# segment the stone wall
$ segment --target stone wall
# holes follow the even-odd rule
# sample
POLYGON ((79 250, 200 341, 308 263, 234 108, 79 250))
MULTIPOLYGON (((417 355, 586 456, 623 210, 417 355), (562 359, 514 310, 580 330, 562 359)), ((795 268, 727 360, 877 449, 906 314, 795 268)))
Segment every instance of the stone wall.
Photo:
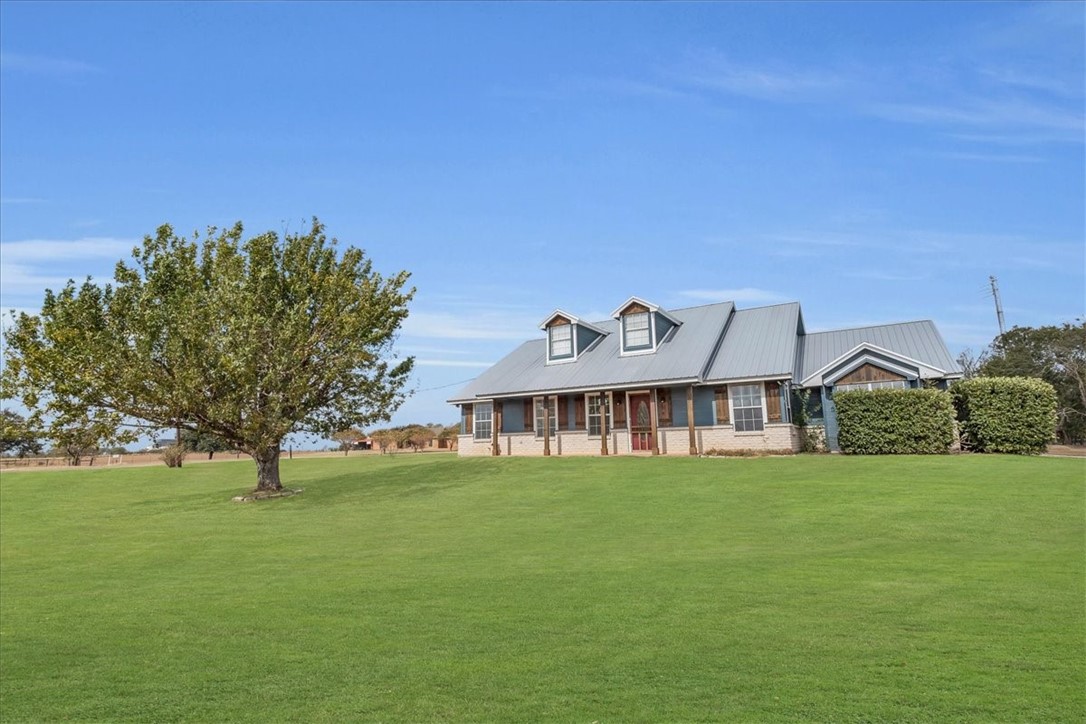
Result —
MULTIPOLYGON (((790 424, 767 424, 762 432, 736 432, 731 425, 699 427, 695 430, 699 453, 704 453, 710 449, 790 450, 799 451, 801 446, 798 428, 790 424)), ((551 455, 583 456, 600 454, 600 438, 589 437, 586 431, 559 431, 550 444, 551 455)), ((502 433, 499 437, 502 455, 519 456, 543 456, 543 440, 531 432, 521 433, 502 433)), ((689 456, 689 433, 686 427, 659 428, 661 455, 689 456)), ((470 435, 460 435, 458 441, 459 456, 491 456, 491 440, 477 441, 470 435)), ((617 430, 612 432, 608 447, 609 454, 628 454, 632 453, 628 431, 617 430)))

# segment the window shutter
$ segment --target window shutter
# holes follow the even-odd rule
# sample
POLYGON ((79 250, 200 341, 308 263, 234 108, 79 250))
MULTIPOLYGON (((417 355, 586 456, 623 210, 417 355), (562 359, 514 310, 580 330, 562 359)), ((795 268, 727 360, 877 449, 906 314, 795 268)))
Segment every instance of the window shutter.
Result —
POLYGON ((465 404, 463 408, 463 415, 465 422, 466 430, 466 434, 474 434, 473 425, 473 404, 465 404))
POLYGON ((624 427, 626 424, 626 412, 625 408, 626 402, 626 394, 617 392, 613 394, 613 407, 612 414, 613 418, 612 422, 615 427, 624 427))
POLYGON ((557 430, 568 430, 568 397, 564 395, 558 397, 557 410, 558 421, 557 430))
POLYGON ((764 384, 766 400, 767 422, 781 422, 781 412, 780 385, 776 382, 767 382, 764 384))
POLYGON ((714 389, 714 399, 717 424, 729 424, 730 418, 728 400, 728 388, 725 386, 714 389))
POLYGON ((534 415, 535 413, 534 402, 532 398, 527 398, 523 400, 523 431, 534 431, 534 415))
POLYGON ((586 396, 582 394, 575 397, 574 403, 575 405, 575 430, 582 430, 586 429, 586 396))

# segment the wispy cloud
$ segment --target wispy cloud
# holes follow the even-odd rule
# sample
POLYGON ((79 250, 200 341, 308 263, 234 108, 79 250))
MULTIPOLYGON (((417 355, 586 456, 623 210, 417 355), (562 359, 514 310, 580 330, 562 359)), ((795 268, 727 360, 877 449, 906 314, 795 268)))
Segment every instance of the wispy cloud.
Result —
POLYGON ((45 199, 33 197, 0 197, 0 205, 25 205, 46 203, 45 199))
POLYGON ((477 311, 470 314, 456 314, 441 312, 412 312, 402 327, 404 336, 434 339, 520 340, 525 338, 527 330, 534 330, 540 319, 521 314, 511 314, 499 312, 477 311))
POLYGON ((750 303, 783 301, 789 299, 789 297, 773 291, 750 287, 713 290, 705 289, 679 290, 678 295, 684 298, 701 301, 712 302, 732 301, 750 303))
POLYGON ((979 153, 973 152, 936 152, 927 155, 953 160, 999 163, 1040 163, 1046 160, 1040 156, 1017 154, 979 153))
POLYGON ((1084 127, 1084 121, 1081 112, 1034 103, 1017 98, 1004 99, 971 99, 964 102, 932 103, 873 103, 866 106, 867 112, 874 116, 901 123, 944 126, 1029 128, 1058 132, 1064 138, 1069 138, 1068 134, 1077 134, 1077 140, 1081 140, 1084 127))
POLYGON ((778 102, 800 102, 823 99, 830 95, 839 95, 851 81, 845 76, 827 69, 794 68, 779 63, 757 64, 745 64, 737 62, 714 50, 706 50, 689 55, 687 59, 665 74, 674 83, 716 92, 778 102))
POLYGON ((895 281, 893 282, 920 281, 930 278, 930 275, 912 274, 898 274, 877 270, 858 270, 844 273, 846 277, 879 281, 895 281))
POLYGON ((0 256, 4 264, 12 263, 53 262, 60 260, 107 258, 117 260, 127 256, 138 242, 134 240, 108 237, 88 237, 74 240, 24 240, 0 243, 0 256))
POLYGON ((44 273, 25 265, 9 263, 6 259, 0 266, 0 284, 5 300, 27 294, 37 294, 43 292, 47 288, 56 290, 65 286, 71 277, 66 276, 44 273))
POLYGON ((81 75, 101 72, 101 68, 83 61, 57 57, 6 52, 0 52, 0 70, 7 72, 19 72, 32 74, 62 76, 81 75))

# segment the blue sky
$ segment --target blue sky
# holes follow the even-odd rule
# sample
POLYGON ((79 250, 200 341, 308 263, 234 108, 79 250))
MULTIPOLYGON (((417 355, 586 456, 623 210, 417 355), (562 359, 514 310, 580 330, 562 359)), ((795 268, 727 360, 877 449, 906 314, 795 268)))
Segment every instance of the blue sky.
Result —
POLYGON ((321 4, 1 3, 0 11, 0 302, 4 308, 36 309, 45 288, 88 275, 104 281, 135 241, 166 221, 185 231, 242 220, 249 231, 300 229, 315 214, 342 243, 364 247, 381 271, 410 270, 418 292, 397 349, 417 357, 416 393, 393 418, 396 423, 455 420, 445 398, 520 342, 541 335, 536 326, 556 306, 590 320, 601 319, 631 294, 672 309, 731 298, 742 308, 798 299, 809 330, 926 318, 935 319, 953 352, 984 347, 998 331, 986 280, 998 276, 1009 325, 1055 324, 1083 316, 1086 305, 1086 161, 1084 157, 1084 7, 1083 3, 321 4))

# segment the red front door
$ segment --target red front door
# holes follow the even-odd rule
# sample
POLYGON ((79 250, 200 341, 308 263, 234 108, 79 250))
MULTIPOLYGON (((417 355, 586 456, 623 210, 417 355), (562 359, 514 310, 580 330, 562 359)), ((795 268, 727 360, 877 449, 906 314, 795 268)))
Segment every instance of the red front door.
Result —
POLYGON ((629 396, 629 412, 628 416, 631 438, 631 446, 633 451, 651 451, 653 447, 651 417, 650 396, 646 392, 629 396))

